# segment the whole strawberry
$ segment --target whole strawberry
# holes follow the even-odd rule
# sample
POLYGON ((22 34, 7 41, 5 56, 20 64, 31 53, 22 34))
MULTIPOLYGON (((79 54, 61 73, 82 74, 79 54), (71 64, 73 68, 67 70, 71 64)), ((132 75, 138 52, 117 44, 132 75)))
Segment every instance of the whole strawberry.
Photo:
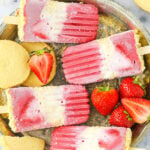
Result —
POLYGON ((140 82, 138 78, 135 78, 135 79, 131 77, 128 77, 123 80, 122 81, 119 88, 121 98, 142 98, 144 95, 144 91, 140 82))
POLYGON ((119 96, 118 92, 115 88, 105 87, 98 87, 94 89, 92 93, 91 97, 93 104, 96 108, 100 114, 105 115, 106 115, 110 114, 117 103, 118 101, 119 96))
POLYGON ((118 126, 121 127, 125 127, 129 128, 133 126, 134 124, 133 120, 132 119, 129 115, 128 113, 122 105, 121 105, 115 109, 112 113, 109 119, 109 123, 112 125, 118 126))

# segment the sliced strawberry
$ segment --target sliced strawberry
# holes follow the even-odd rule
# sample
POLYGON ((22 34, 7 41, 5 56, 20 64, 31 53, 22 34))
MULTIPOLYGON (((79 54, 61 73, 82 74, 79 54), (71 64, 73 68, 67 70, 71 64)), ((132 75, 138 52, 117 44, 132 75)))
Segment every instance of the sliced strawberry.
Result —
POLYGON ((147 121, 148 120, 150 120, 150 101, 145 99, 139 98, 123 98, 121 101, 123 105, 128 112, 132 118, 134 122, 141 124, 147 121))
POLYGON ((52 69, 53 63, 53 57, 50 53, 50 51, 46 49, 42 49, 42 50, 32 52, 32 55, 29 61, 29 65, 31 69, 37 76, 40 80, 42 82, 45 84, 46 84, 50 75, 52 69))
POLYGON ((133 126, 134 124, 133 120, 132 119, 129 115, 128 113, 122 105, 121 105, 115 109, 112 113, 110 117, 109 122, 111 125, 115 125, 121 127, 125 127, 129 128, 133 126))

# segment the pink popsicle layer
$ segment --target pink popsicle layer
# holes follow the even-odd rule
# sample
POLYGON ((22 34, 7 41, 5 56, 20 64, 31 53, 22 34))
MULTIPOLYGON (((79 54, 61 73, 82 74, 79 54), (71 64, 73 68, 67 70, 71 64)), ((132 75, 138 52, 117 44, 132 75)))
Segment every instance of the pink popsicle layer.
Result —
POLYGON ((68 126, 64 127, 60 127, 55 129, 52 134, 51 146, 50 150, 128 150, 130 146, 131 140, 131 130, 127 128, 115 127, 98 127, 76 126, 68 126))
POLYGON ((103 39, 96 40, 91 42, 75 46, 68 47, 63 53, 63 57, 62 60, 63 64, 63 68, 66 79, 69 83, 78 84, 87 84, 96 82, 101 81, 107 79, 119 78, 121 77, 130 76, 141 73, 144 69, 144 64, 143 57, 138 54, 136 38, 137 38, 136 35, 133 30, 130 30, 125 32, 113 35, 107 38, 103 39))
POLYGON ((20 30, 23 30, 23 35, 21 34, 20 38, 22 41, 35 42, 47 42, 68 43, 81 43, 90 41, 95 39, 97 34, 99 19, 98 13, 98 9, 94 6, 90 4, 71 3, 67 3, 48 0, 39 0, 35 1, 31 0, 24 0, 25 2, 21 5, 21 9, 23 9, 23 13, 20 14, 25 18, 25 22, 22 29, 21 27, 20 30))
POLYGON ((6 91, 6 95, 8 100, 10 126, 14 132, 21 132, 39 129, 59 126, 63 125, 67 125, 78 124, 86 122, 89 116, 90 111, 89 108, 90 107, 88 103, 89 101, 88 97, 88 93, 85 88, 86 87, 74 85, 64 85, 62 86, 51 86, 43 87, 31 88, 25 87, 15 88, 11 88, 6 91))

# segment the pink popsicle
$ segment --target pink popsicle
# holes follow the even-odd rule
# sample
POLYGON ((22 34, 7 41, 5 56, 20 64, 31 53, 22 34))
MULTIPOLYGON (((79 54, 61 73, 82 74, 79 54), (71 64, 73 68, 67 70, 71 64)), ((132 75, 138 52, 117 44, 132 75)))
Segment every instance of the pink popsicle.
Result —
POLYGON ((64 85, 62 86, 51 86, 43 87, 31 88, 27 87, 13 88, 6 90, 6 94, 7 98, 8 101, 10 126, 14 132, 21 132, 39 129, 59 126, 63 125, 67 125, 78 124, 86 122, 89 116, 90 111, 89 108, 90 107, 88 103, 89 101, 88 97, 88 93, 85 88, 86 87, 74 85, 64 85))
POLYGON ((81 43, 90 41, 95 39, 97 34, 99 19, 98 13, 98 9, 94 6, 90 4, 71 3, 67 3, 48 0, 39 0, 35 1, 33 0, 29 0, 24 3, 21 3, 21 7, 20 9, 24 11, 20 14, 21 18, 26 21, 22 24, 24 25, 19 26, 19 36, 22 41, 35 42, 47 42, 68 43, 81 43))
POLYGON ((128 150, 130 146, 131 140, 131 131, 129 128, 113 127, 99 127, 77 126, 68 126, 64 127, 60 127, 55 129, 52 134, 51 146, 50 150, 128 150))
POLYGON ((64 72, 66 79, 69 83, 78 84, 87 84, 96 82, 101 81, 107 79, 112 79, 121 77, 130 76, 141 73, 144 69, 144 64, 143 57, 138 54, 137 48, 138 42, 135 40, 137 40, 137 36, 133 30, 130 30, 125 32, 113 35, 107 38, 97 40, 87 43, 75 46, 68 47, 63 53, 63 57, 62 59, 64 72))

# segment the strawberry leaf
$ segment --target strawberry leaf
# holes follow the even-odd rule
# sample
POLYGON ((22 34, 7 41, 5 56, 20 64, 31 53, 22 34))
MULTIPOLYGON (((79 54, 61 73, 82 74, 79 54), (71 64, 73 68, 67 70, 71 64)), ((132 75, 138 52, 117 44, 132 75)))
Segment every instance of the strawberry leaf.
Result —
POLYGON ((96 88, 100 91, 98 92, 104 91, 108 91, 112 89, 111 86, 110 88, 108 84, 107 86, 99 87, 96 88))
POLYGON ((45 47, 46 48, 40 49, 42 50, 33 51, 30 53, 30 57, 33 57, 31 56, 35 55, 39 56, 44 54, 45 52, 50 53, 52 51, 50 50, 49 49, 45 47))
POLYGON ((140 86, 142 86, 140 87, 144 89, 145 88, 141 81, 139 76, 133 77, 134 81, 133 82, 134 84, 138 84, 140 86))
POLYGON ((128 115, 128 113, 125 109, 124 112, 124 113, 128 115))
POLYGON ((126 116, 129 121, 132 121, 132 119, 129 114, 126 110, 122 111, 127 115, 128 116, 126 116))
POLYGON ((150 121, 150 115, 148 118, 148 121, 150 121))
POLYGON ((130 117, 127 119, 130 121, 132 121, 132 118, 130 117))

